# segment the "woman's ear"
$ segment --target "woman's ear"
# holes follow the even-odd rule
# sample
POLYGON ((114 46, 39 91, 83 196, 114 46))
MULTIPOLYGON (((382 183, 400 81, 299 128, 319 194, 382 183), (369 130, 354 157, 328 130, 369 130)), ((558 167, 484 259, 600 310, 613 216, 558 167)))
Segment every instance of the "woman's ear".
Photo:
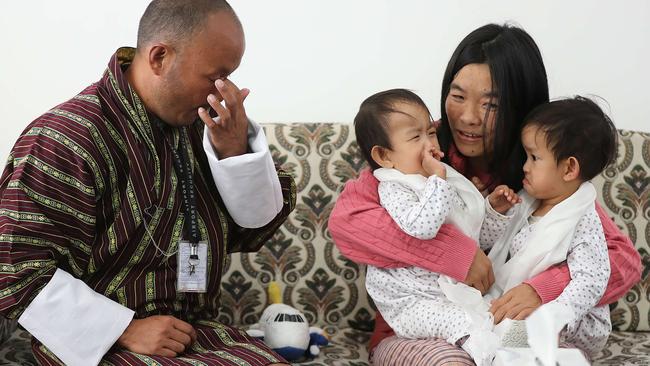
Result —
POLYGON ((375 145, 371 150, 371 156, 375 163, 384 168, 393 168, 394 165, 390 158, 389 150, 383 147, 375 145))
POLYGON ((572 181, 580 177, 580 168, 579 161, 575 157, 571 156, 563 161, 564 168, 564 172, 563 179, 567 182, 572 181))

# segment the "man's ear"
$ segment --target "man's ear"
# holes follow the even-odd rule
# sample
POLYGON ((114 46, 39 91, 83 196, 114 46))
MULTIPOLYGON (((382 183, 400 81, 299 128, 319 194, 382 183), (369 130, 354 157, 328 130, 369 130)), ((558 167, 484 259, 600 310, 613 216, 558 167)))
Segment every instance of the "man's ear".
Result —
POLYGON ((394 166, 393 162, 391 161, 388 153, 388 149, 380 146, 375 145, 371 150, 371 156, 375 163, 384 168, 393 168, 394 166))
POLYGON ((155 75, 160 76, 169 66, 171 59, 172 49, 168 46, 164 44, 159 43, 154 45, 149 49, 148 58, 148 62, 150 67, 152 71, 155 75))
POLYGON ((580 168, 579 161, 575 157, 571 156, 563 161, 564 169, 563 179, 567 182, 572 181, 580 177, 580 168))

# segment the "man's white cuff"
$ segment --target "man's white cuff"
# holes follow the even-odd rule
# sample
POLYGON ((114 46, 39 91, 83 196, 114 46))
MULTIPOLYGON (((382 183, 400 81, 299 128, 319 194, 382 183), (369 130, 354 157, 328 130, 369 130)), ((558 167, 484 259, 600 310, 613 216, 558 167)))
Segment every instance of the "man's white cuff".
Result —
POLYGON ((229 213, 237 225, 247 228, 257 228, 268 224, 281 210, 283 206, 283 199, 281 187, 264 132, 261 126, 249 120, 248 140, 249 146, 252 152, 220 160, 217 156, 210 141, 207 127, 204 132, 203 146, 206 153, 216 187, 229 213))
POLYGON ((68 366, 79 366, 96 365, 122 334, 133 318, 135 312, 123 306, 94 291, 82 281, 75 278, 63 270, 57 269, 53 277, 29 305, 20 317, 18 321, 31 335, 35 337, 68 366))

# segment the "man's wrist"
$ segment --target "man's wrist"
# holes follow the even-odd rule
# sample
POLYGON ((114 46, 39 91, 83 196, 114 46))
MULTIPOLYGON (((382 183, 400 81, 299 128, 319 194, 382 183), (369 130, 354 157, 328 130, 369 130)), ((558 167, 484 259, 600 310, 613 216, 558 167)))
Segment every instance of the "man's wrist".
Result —
POLYGON ((237 149, 229 150, 219 151, 215 149, 215 152, 218 158, 221 160, 236 156, 238 156, 242 155, 246 153, 246 148, 242 149, 237 149))
POLYGON ((129 340, 129 333, 133 324, 139 320, 134 318, 133 318, 129 324, 125 329, 121 335, 119 337, 116 342, 118 346, 125 348, 128 348, 129 340))
POLYGON ((246 153, 248 149, 248 143, 246 140, 244 143, 238 146, 231 146, 227 148, 222 147, 218 149, 215 144, 211 142, 213 150, 217 158, 220 160, 226 159, 231 157, 238 156, 242 155, 246 153))

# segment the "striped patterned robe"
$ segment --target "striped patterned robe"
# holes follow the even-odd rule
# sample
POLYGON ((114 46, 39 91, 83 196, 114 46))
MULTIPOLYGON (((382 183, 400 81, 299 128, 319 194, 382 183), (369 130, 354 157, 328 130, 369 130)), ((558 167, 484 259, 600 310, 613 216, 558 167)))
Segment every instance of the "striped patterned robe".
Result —
MULTIPOLYGON (((58 267, 82 280, 96 292, 135 311, 136 318, 158 315, 171 315, 194 324, 200 338, 184 358, 169 359, 137 355, 114 347, 102 360, 102 364, 126 365, 143 364, 180 365, 265 365, 282 359, 260 342, 250 338, 238 330, 213 322, 218 313, 221 275, 227 254, 233 251, 257 251, 286 218, 295 205, 295 184, 288 174, 278 171, 284 199, 284 208, 271 223, 260 229, 243 229, 237 226, 228 214, 215 186, 202 145, 203 125, 200 121, 187 128, 188 144, 193 165, 201 238, 208 241, 208 282, 206 294, 176 292, 176 255, 177 243, 183 232, 184 222, 179 184, 173 165, 173 157, 164 137, 177 146, 181 135, 178 129, 169 127, 163 132, 149 121, 149 117, 138 97, 127 83, 122 68, 127 67, 134 54, 134 49, 120 49, 112 58, 102 79, 68 101, 54 108, 32 122, 21 135, 10 155, 0 183, 0 312, 10 318, 17 318, 46 284, 58 267), (152 234, 160 250, 156 248, 146 230, 152 234)), ((34 339, 33 351, 41 364, 61 364, 47 348, 34 339)))

